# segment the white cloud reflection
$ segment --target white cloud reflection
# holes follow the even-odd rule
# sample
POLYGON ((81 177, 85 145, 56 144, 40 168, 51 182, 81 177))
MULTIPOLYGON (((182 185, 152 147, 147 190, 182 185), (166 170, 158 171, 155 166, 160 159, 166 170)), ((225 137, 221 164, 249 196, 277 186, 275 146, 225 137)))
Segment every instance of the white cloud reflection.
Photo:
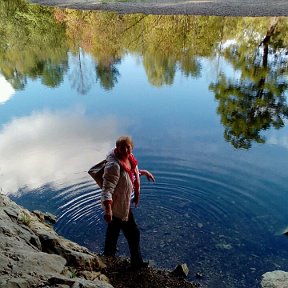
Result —
POLYGON ((94 164, 103 159, 114 144, 115 139, 118 135, 117 130, 118 127, 116 119, 109 118, 99 120, 85 117, 82 113, 72 111, 68 112, 51 112, 35 113, 29 116, 15 119, 4 126, 0 133, 0 186, 3 194, 16 193, 19 188, 35 189, 48 183, 53 186, 62 185, 68 185, 74 183, 76 178, 88 174, 84 173, 94 164))
POLYGON ((11 98, 15 92, 15 91, 9 82, 1 75, 0 76, 0 104, 3 104, 11 98))
MULTIPOLYGON (((278 146, 288 149, 288 136, 286 135, 281 135, 275 136, 277 135, 272 135, 267 139, 267 143, 269 144, 278 146)), ((286 124, 287 126, 287 123, 286 124)))

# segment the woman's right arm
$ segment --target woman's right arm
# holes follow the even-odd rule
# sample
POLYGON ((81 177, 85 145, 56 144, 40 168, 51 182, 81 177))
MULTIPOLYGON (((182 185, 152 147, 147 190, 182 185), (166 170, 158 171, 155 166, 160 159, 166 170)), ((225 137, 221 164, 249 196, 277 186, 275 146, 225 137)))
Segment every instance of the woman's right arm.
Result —
POLYGON ((101 196, 101 202, 105 212, 104 218, 108 223, 112 221, 112 202, 113 202, 112 198, 115 188, 118 183, 120 176, 120 166, 115 163, 107 163, 104 170, 103 179, 103 184, 101 196))

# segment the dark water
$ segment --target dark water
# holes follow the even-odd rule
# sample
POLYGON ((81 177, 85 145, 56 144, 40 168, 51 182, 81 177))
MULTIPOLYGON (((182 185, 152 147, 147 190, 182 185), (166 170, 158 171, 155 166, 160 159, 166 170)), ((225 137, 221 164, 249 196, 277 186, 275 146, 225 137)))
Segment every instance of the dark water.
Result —
MULTIPOLYGON (((122 134, 132 135, 135 142, 135 154, 142 168, 151 170, 157 179, 155 185, 142 180, 141 204, 134 212, 142 232, 142 248, 144 257, 159 267, 173 268, 176 264, 186 262, 190 269, 189 279, 197 281, 204 287, 258 287, 263 273, 277 269, 288 270, 288 238, 282 235, 288 225, 288 178, 287 91, 288 18, 249 18, 123 15, 40 8, 20 1, 0 1, 0 122, 0 167, 1 191, 26 208, 52 212, 59 217, 55 228, 59 233, 99 253, 102 249, 105 227, 99 202, 99 190, 86 172, 90 167, 104 158, 113 147, 115 139, 122 134), (203 279, 195 279, 196 272, 204 273, 203 279)), ((129 255, 123 236, 119 241, 120 255, 129 255)))

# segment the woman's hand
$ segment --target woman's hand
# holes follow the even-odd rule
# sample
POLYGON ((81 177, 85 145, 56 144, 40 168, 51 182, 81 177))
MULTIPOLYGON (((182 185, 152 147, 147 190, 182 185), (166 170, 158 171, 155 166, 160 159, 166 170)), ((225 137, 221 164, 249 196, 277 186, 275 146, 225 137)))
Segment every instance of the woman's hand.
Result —
POLYGON ((107 223, 110 223, 112 220, 112 215, 113 217, 112 211, 111 204, 105 203, 106 204, 105 207, 105 211, 104 218, 107 223))
POLYGON ((152 173, 147 170, 139 170, 140 174, 140 176, 145 175, 147 179, 149 182, 151 181, 155 182, 155 179, 152 173))
POLYGON ((135 202, 135 208, 137 208, 140 200, 140 191, 135 191, 134 193, 134 197, 132 201, 134 204, 135 202))

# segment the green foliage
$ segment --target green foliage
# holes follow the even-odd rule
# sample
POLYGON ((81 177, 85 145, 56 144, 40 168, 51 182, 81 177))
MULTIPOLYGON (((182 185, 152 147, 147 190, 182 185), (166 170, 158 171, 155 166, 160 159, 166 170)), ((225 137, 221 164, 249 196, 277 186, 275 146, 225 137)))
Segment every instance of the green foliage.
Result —
POLYGON ((120 59, 128 52, 141 56, 150 83, 155 86, 170 85, 173 83, 176 70, 180 69, 186 77, 199 77, 201 73, 201 66, 199 61, 197 60, 199 56, 210 57, 216 53, 218 42, 224 39, 223 32, 227 21, 223 22, 221 17, 169 16, 162 16, 135 14, 129 15, 120 15, 113 13, 73 11, 74 10, 65 10, 57 13, 66 26, 67 30, 66 34, 71 47, 76 54, 80 46, 95 58, 97 78, 105 89, 111 89, 117 81, 119 74, 116 66, 120 59))
MULTIPOLYGON (((214 92, 215 96, 219 103, 217 112, 221 117, 221 123, 225 126, 224 137, 236 148, 242 148, 246 149, 250 148, 253 142, 264 143, 266 139, 259 133, 272 127, 278 129, 284 126, 284 119, 288 117, 288 108, 285 93, 287 93, 288 81, 282 76, 287 73, 287 57, 288 49, 284 41, 287 41, 287 36, 286 29, 284 30, 283 41, 279 41, 279 37, 280 30, 274 30, 277 29, 264 18, 263 21, 257 23, 261 28, 264 21, 267 26, 265 32, 259 33, 257 38, 250 39, 248 47, 243 35, 243 40, 225 49, 223 54, 227 61, 231 63, 233 67, 241 73, 240 79, 234 79, 221 73, 217 82, 210 85, 210 90, 214 92)), ((257 26, 251 27, 251 23, 249 18, 249 29, 242 32, 242 35, 250 34, 251 31, 257 31, 257 26)), ((274 24, 278 24, 279 19, 274 19, 274 24)), ((286 27, 287 21, 284 26, 281 27, 286 27)))
POLYGON ((33 220, 33 218, 31 216, 24 212, 23 212, 19 215, 18 219, 20 222, 29 227, 31 224, 33 220))
POLYGON ((78 276, 78 271, 75 269, 71 269, 70 272, 71 272, 70 277, 71 279, 79 277, 78 276))
POLYGON ((114 63, 108 64, 98 63, 100 64, 96 65, 96 77, 97 82, 99 80, 101 85, 105 90, 109 90, 113 88, 118 81, 118 76, 119 78, 120 74, 116 66, 117 63, 121 61, 119 59, 118 62, 115 58, 114 63))
POLYGON ((27 77, 34 79, 40 78, 44 84, 54 88, 61 83, 64 73, 67 69, 67 54, 68 48, 65 42, 65 25, 56 22, 52 12, 54 10, 35 5, 28 5, 26 1, 22 0, 2 0, 0 4, 0 69, 1 73, 12 85, 16 89, 23 89, 27 81, 27 77))
MULTIPOLYGON (((268 53, 270 61, 267 65, 263 62, 263 48, 259 46, 270 24, 270 18, 244 18, 193 16, 180 15, 176 16, 146 15, 139 14, 123 15, 112 13, 47 8, 35 5, 29 5, 23 0, 1 0, 0 5, 0 71, 15 89, 23 89, 28 79, 40 79, 44 85, 55 87, 60 84, 68 68, 67 51, 71 51, 77 62, 70 73, 71 84, 81 94, 86 94, 92 85, 83 64, 83 51, 90 54, 95 60, 96 79, 105 90, 112 89, 118 81, 120 74, 117 66, 127 52, 137 55, 143 62, 148 80, 151 84, 158 87, 172 84, 177 70, 181 71, 185 77, 200 77, 203 72, 199 58, 204 57, 213 58, 221 53, 242 76, 234 83, 228 76, 220 77, 218 83, 210 85, 219 104, 218 114, 232 113, 231 109, 237 110, 237 104, 244 111, 244 103, 255 103, 258 108, 258 115, 265 105, 274 105, 270 97, 277 95, 276 101, 282 97, 287 85, 278 77, 287 74, 287 61, 283 61, 288 41, 287 19, 280 19, 269 43, 268 53), (226 40, 234 40, 236 44, 223 49, 226 40), (233 103, 229 109, 223 106, 233 103), (252 90, 254 94, 252 99, 256 99, 251 101, 252 90)), ((274 127, 282 127, 279 119, 269 123, 274 127)), ((255 132, 253 137, 259 142, 265 141, 255 132)), ((225 133, 227 140, 234 133, 226 131, 225 133)), ((230 116, 223 116, 222 123, 227 126, 225 118, 230 116)), ((242 130, 245 124, 237 120, 242 130)))

